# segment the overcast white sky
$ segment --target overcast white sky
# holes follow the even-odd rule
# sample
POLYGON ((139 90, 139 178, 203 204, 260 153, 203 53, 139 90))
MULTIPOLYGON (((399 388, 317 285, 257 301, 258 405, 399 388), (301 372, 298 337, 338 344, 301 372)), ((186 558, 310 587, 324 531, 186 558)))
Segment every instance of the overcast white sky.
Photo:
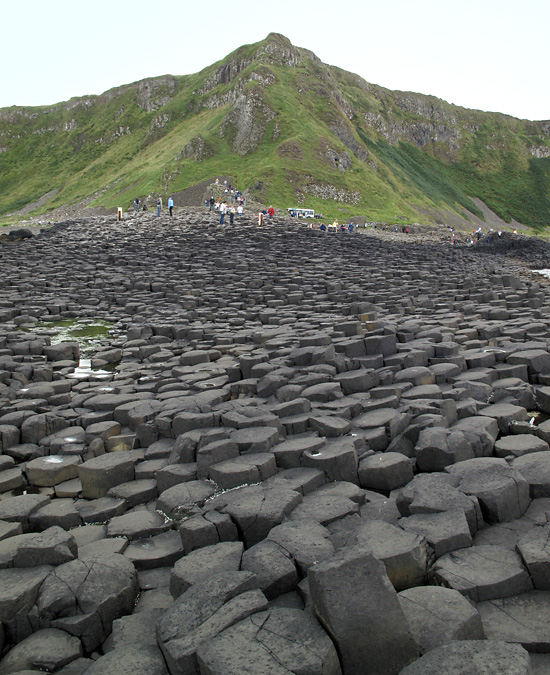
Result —
POLYGON ((447 0, 302 0, 240 1, 202 0, 1 0, 2 35, 0 42, 0 107, 46 105, 89 94, 100 94, 107 89, 149 77, 167 74, 180 75, 194 73, 226 56, 240 45, 261 41, 271 32, 283 33, 297 46, 308 48, 325 62, 358 74, 368 81, 388 88, 431 94, 462 107, 505 113, 516 117, 535 120, 550 120, 550 107, 548 27, 550 23, 550 0, 463 0, 454 3, 447 0))

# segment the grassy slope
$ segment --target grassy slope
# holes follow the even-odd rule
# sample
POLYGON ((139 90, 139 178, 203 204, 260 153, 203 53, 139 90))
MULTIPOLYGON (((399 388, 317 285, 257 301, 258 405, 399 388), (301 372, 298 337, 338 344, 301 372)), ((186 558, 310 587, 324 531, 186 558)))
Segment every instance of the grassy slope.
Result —
POLYGON ((389 91, 365 83, 357 76, 323 65, 300 50, 301 62, 296 68, 256 56, 266 42, 244 46, 220 62, 195 75, 176 78, 176 89, 169 101, 157 110, 148 112, 140 105, 138 86, 127 86, 100 96, 76 100, 48 108, 13 108, 0 111, 0 145, 9 148, 0 154, 0 213, 12 212, 57 187, 59 194, 46 205, 49 209, 100 193, 93 205, 129 207, 136 195, 166 195, 217 175, 232 174, 241 188, 254 188, 260 198, 279 207, 293 206, 301 201, 329 217, 363 212, 368 218, 392 222, 398 217, 421 222, 418 209, 431 207, 481 215, 470 197, 478 197, 505 220, 515 219, 538 228, 550 225, 550 160, 530 157, 528 146, 549 144, 539 125, 504 116, 461 109, 431 97, 389 91), (222 125, 234 102, 219 103, 236 85, 244 92, 255 92, 277 115, 266 127, 262 142, 254 153, 240 155, 231 150, 232 137, 222 125), (421 150, 408 141, 391 142, 366 122, 364 113, 377 113, 387 124, 405 128, 426 123, 428 115, 460 136, 458 152, 444 142, 431 142, 421 150), (329 186, 361 197, 354 205, 304 195, 304 187, 312 183, 329 186), (222 65, 231 64, 234 72, 249 63, 237 76, 201 94, 201 89, 222 65), (192 139, 201 136, 211 155, 199 161, 182 157, 182 150, 192 139), (359 160, 331 129, 347 128, 348 138, 370 154, 366 162, 359 160), (327 146, 339 154, 347 153, 353 165, 343 173, 326 159, 327 146), (268 87, 250 79, 253 71, 275 76, 275 83, 268 87), (341 96, 353 107, 353 115, 343 115, 341 96), (220 107, 206 107, 214 94, 220 107))

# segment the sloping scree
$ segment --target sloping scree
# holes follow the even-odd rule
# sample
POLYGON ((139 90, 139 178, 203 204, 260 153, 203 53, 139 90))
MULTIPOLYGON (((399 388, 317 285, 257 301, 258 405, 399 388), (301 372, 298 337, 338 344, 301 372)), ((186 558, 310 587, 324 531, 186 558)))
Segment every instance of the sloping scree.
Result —
POLYGON ((0 247, 0 669, 45 668, 84 673, 266 673, 455 672, 490 672, 490 663, 506 663, 513 672, 529 672, 529 651, 550 652, 550 640, 535 618, 550 613, 548 537, 550 443, 550 303, 547 280, 529 269, 550 267, 549 245, 508 235, 471 246, 451 246, 439 232, 394 233, 391 229, 328 234, 279 215, 262 227, 250 212, 222 228, 214 211, 179 207, 174 216, 145 214, 72 220, 0 247), (58 341, 59 323, 73 323, 92 332, 95 321, 109 322, 110 334, 96 340, 90 362, 81 360, 79 343, 58 341))

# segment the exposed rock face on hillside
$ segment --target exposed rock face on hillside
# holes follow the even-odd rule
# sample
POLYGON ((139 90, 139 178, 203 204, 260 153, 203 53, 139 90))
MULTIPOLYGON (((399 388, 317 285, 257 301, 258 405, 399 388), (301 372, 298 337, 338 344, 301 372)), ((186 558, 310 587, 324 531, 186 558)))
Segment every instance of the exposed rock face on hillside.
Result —
POLYGON ((269 106, 264 103, 260 91, 256 91, 240 96, 236 101, 231 112, 227 116, 224 121, 221 132, 229 141, 231 149, 238 154, 245 155, 257 149, 264 137, 268 123, 273 120, 276 114, 269 106))
POLYGON ((442 232, 375 230, 327 233, 279 213, 260 228, 254 212, 222 228, 215 212, 177 208, 174 216, 141 213, 60 223, 48 230, 0 244, 0 672, 25 672, 37 667, 90 675, 131 671, 137 675, 309 673, 335 675, 369 672, 389 675, 462 671, 526 673, 550 652, 549 552, 550 444, 550 282, 530 270, 534 264, 550 268, 550 246, 544 241, 509 235, 470 246, 450 244, 442 232), (92 322, 110 321, 110 335, 97 340, 84 364, 77 341, 56 341, 58 321, 92 322))

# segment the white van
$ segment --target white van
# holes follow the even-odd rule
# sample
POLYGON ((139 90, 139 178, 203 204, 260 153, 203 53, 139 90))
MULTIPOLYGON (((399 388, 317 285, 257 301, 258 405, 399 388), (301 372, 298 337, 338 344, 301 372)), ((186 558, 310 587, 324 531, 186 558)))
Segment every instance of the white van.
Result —
POLYGON ((303 218, 315 218, 315 213, 314 209, 294 208, 287 208, 287 210, 292 217, 303 218))

